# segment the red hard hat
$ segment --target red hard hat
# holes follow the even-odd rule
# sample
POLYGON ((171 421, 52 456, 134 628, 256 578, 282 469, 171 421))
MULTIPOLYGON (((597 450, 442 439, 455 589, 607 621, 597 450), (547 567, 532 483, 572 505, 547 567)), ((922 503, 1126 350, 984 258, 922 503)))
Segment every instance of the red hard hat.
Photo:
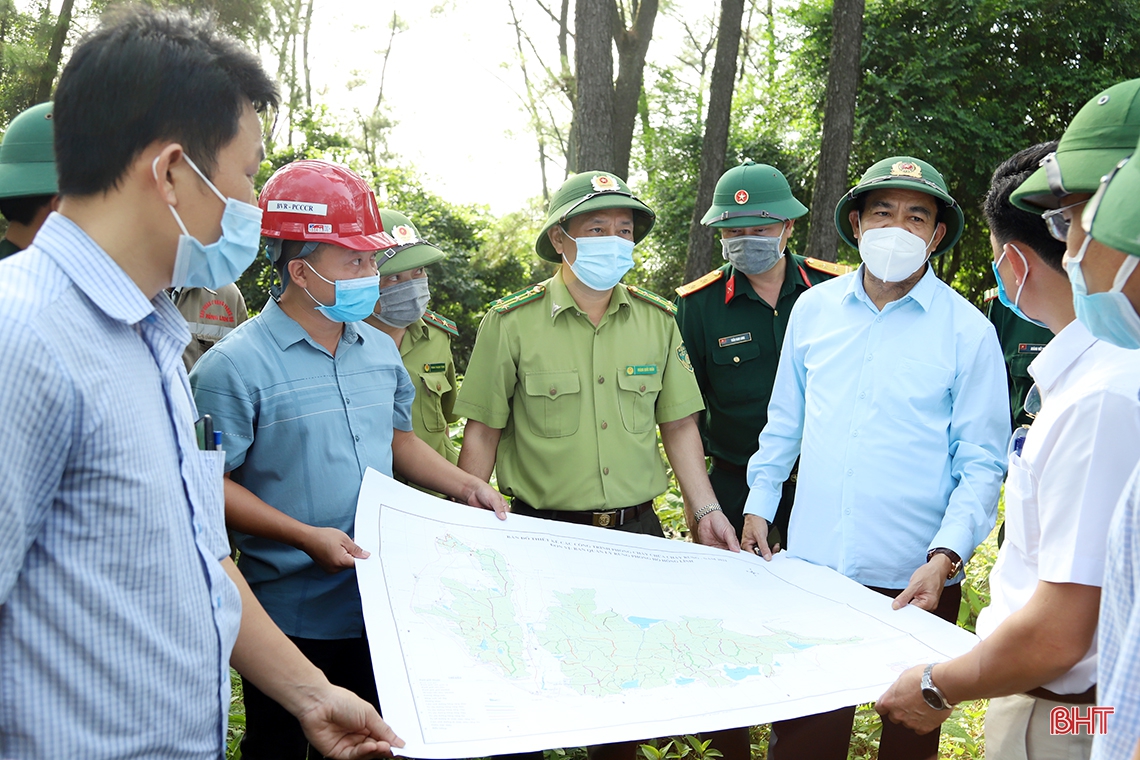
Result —
POLYGON ((263 212, 261 235, 269 238, 327 243, 358 251, 374 251, 393 247, 397 242, 384 232, 373 191, 361 177, 346 168, 322 160, 298 160, 282 167, 269 178, 259 196, 259 204, 263 212))

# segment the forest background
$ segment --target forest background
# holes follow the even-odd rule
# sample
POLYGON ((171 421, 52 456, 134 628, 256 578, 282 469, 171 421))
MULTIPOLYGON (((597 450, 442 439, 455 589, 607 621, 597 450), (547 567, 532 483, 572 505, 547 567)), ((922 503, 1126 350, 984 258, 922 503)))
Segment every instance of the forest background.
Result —
MULTIPOLYGON (((859 255, 838 240, 832 220, 835 203, 872 162, 900 153, 925 159, 941 171, 966 215, 964 234, 952 251, 934 261, 936 274, 977 305, 993 282, 988 232, 979 209, 994 168, 1016 150, 1059 137, 1076 111, 1092 96, 1116 82, 1140 76, 1140 0, 437 0, 400 6, 387 0, 143 0, 215 14, 223 26, 257 50, 282 85, 282 106, 265 120, 266 152, 258 186, 279 167, 298 158, 323 158, 347 164, 371 182, 380 204, 403 211, 448 257, 431 268, 432 308, 459 324, 455 360, 462 373, 487 303, 551 275, 553 266, 536 258, 533 247, 547 200, 570 171, 599 168, 628 178, 636 194, 657 211, 657 226, 635 252, 637 266, 624 280, 664 294, 722 263, 712 231, 698 225, 719 175, 745 158, 777 166, 812 212, 797 222, 791 251, 856 264, 859 255), (494 59, 496 86, 460 102, 432 85, 473 65, 464 50, 433 43, 430 26, 448 18, 476 21, 470 38, 494 59), (392 71, 422 70, 414 95, 388 78, 392 71), (313 73, 328 45, 343 47, 336 70, 313 73), (435 134, 436 146, 404 151, 409 133, 435 134), (449 174, 465 174, 466 188, 460 199, 449 174), (493 140, 496 128, 512 140, 493 140)), ((106 8, 108 0, 0 0, 0 129, 25 108, 48 99, 70 49, 106 8)), ((962 704, 943 730, 942 755, 979 757, 985 704, 962 704)), ((960 623, 968 628, 988 598, 986 579, 997 549, 992 535, 970 567, 960 623)), ((263 257, 238 282, 253 313, 264 305, 273 273, 263 257)), ((874 757, 879 731, 870 706, 863 706, 857 719, 852 757, 874 757)), ((673 488, 658 507, 669 532, 684 537, 680 496, 673 488)), ((648 758, 704 755, 694 739, 645 749, 648 758)), ((235 757, 244 719, 236 690, 230 755, 235 757)), ((767 731, 755 729, 754 756, 763 757, 767 731)))

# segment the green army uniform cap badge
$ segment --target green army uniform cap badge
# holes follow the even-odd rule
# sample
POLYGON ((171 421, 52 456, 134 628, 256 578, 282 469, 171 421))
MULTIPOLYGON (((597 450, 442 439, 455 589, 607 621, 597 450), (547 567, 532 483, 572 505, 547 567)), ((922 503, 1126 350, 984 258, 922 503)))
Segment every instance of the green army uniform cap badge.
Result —
POLYGON ((740 205, 747 203, 749 196, 747 190, 741 189, 735 193, 734 198, 735 202, 740 205))

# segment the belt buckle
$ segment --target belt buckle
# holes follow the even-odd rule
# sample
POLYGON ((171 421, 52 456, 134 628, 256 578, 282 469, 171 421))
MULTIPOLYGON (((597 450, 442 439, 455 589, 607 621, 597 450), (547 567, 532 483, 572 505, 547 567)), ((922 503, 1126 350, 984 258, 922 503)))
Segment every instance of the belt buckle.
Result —
POLYGON ((618 510, 610 510, 608 511, 592 513, 592 525, 607 528, 617 526, 618 510))

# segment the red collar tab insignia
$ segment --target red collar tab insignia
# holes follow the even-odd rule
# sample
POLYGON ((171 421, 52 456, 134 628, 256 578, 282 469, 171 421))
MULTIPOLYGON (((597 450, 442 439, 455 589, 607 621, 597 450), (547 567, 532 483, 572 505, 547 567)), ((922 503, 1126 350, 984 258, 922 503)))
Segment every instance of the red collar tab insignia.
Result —
POLYGON ((412 229, 406 225, 401 224, 395 226, 391 232, 392 236, 396 241, 398 245, 408 245, 416 242, 417 238, 412 229))
POLYGON ((736 203, 741 205, 746 204, 749 198, 749 195, 747 191, 743 189, 736 191, 734 198, 736 203))
POLYGON ((899 176, 910 177, 918 179, 922 179, 922 170, 918 165, 912 162, 905 162, 901 161, 893 164, 890 173, 891 176, 899 176))
POLYGON ((729 303, 733 299, 735 288, 735 274, 726 280, 725 291, 725 304, 729 303))
POLYGON ((611 175, 601 174, 590 179, 592 186, 595 192, 611 192, 620 191, 620 187, 617 179, 611 175))

